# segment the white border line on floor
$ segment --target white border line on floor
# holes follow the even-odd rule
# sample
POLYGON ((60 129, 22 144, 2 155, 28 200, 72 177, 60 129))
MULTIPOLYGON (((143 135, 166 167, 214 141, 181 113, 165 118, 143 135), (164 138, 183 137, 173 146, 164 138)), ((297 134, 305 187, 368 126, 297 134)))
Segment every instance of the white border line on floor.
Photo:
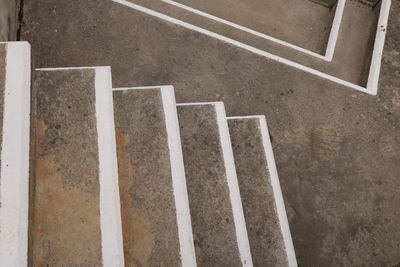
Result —
POLYGON ((276 43, 290 48, 298 51, 318 58, 327 61, 331 61, 333 56, 334 51, 341 22, 345 3, 346 0, 338 0, 333 21, 328 41, 324 55, 315 52, 293 44, 276 38, 271 36, 251 29, 232 22, 210 14, 193 8, 171 0, 161 0, 161 1, 171 5, 182 9, 192 13, 206 18, 237 29, 256 36, 276 43))
POLYGON ((294 247, 290 230, 285 206, 280 185, 279 179, 273 152, 268 128, 265 116, 263 115, 255 115, 253 116, 248 116, 228 117, 227 120, 242 120, 255 119, 259 120, 260 132, 262 136, 262 140, 268 167, 268 171, 270 174, 271 183, 273 191, 276 207, 277 212, 285 246, 285 252, 287 253, 288 263, 290 267, 297 267, 297 262, 294 247))
POLYGON ((186 176, 184 166, 178 118, 175 99, 174 88, 170 85, 163 85, 159 86, 129 87, 113 88, 113 91, 142 90, 160 90, 162 97, 164 111, 170 158, 173 187, 179 236, 182 266, 197 266, 195 252, 189 204, 186 181, 186 176))
POLYGON ((95 71, 96 116, 97 124, 99 163, 100 199, 100 220, 102 240, 102 250, 103 266, 124 266, 123 242, 119 190, 118 169, 113 106, 112 87, 111 71, 110 67, 94 67, 95 71))
MULTIPOLYGON (((368 82, 366 87, 355 84, 306 66, 298 63, 270 53, 219 34, 210 31, 177 19, 133 3, 125 0, 110 0, 116 3, 120 4, 146 14, 155 17, 208 36, 230 44, 249 51, 260 56, 285 64, 322 78, 339 84, 361 92, 373 95, 377 95, 378 79, 368 77, 368 82)), ((383 24, 378 24, 377 29, 381 28, 383 25, 385 32, 382 28, 380 34, 378 29, 377 31, 376 38, 379 39, 379 43, 384 43, 388 13, 391 4, 391 0, 382 0, 382 4, 380 12, 380 20, 383 24)), ((376 71, 377 67, 376 65, 378 60, 380 66, 381 56, 379 53, 374 53, 377 55, 371 63, 370 72, 376 71)))
POLYGON ((27 266, 28 244, 29 177, 30 116, 30 101, 31 69, 30 46, 27 42, 10 42, 6 44, 6 69, 3 114, 3 123, 1 159, 0 198, 0 266, 27 266))

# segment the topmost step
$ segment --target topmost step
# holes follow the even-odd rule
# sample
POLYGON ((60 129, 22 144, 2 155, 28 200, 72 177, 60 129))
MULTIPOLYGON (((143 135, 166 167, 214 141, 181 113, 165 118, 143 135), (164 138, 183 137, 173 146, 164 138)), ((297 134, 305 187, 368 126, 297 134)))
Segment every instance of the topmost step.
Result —
POLYGON ((7 43, 0 43, 0 146, 1 152, 0 163, 0 266, 27 266, 27 261, 28 202, 29 182, 29 140, 30 118, 30 83, 31 79, 30 62, 30 45, 26 42, 11 42, 7 43))

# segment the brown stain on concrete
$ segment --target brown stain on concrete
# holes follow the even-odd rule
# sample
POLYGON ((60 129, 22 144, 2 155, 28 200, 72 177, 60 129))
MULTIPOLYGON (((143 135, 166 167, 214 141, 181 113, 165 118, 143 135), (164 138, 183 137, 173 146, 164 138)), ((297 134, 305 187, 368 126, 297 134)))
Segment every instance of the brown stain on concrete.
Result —
POLYGON ((119 169, 119 180, 121 204, 121 213, 124 218, 122 225, 123 229, 124 245, 124 255, 127 266, 150 266, 149 262, 154 246, 154 239, 151 220, 145 213, 136 209, 131 198, 130 189, 135 184, 135 176, 129 155, 124 148, 129 144, 129 136, 123 133, 120 129, 116 128, 117 150, 119 169), (128 221, 130 225, 126 225, 128 221))
POLYGON ((87 216, 99 209, 97 201, 93 201, 91 194, 86 193, 79 188, 74 186, 65 186, 61 169, 54 155, 46 154, 40 141, 45 137, 48 127, 43 120, 36 118, 36 150, 35 171, 36 185, 34 195, 34 212, 31 232, 32 238, 33 262, 33 266, 101 266, 101 250, 91 248, 101 243, 99 231, 93 230, 93 226, 97 225, 100 230, 98 216, 87 216))

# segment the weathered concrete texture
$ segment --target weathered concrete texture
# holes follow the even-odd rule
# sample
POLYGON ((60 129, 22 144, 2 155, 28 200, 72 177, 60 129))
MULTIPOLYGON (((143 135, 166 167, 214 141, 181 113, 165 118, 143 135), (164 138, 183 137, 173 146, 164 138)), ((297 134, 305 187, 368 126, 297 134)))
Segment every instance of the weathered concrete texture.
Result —
POLYGON ((325 51, 327 38, 331 27, 331 10, 323 6, 314 3, 308 0, 273 0, 265 1, 261 0, 241 1, 238 0, 230 1, 229 4, 222 0, 212 1, 176 0, 178 2, 196 9, 224 19, 254 30, 274 37, 307 49, 321 53, 325 51))
POLYGON ((124 245, 125 262, 126 266, 181 266, 179 237, 171 171, 171 162, 168 144, 168 136, 161 93, 160 89, 148 89, 146 90, 134 90, 114 91, 114 103, 119 172, 119 178, 124 245))
POLYGON ((253 261, 254 266, 288 266, 288 262, 281 227, 278 216, 276 204, 266 157, 258 118, 252 119, 229 119, 228 121, 237 174, 248 233, 253 261))
POLYGON ((398 191, 400 184, 400 90, 400 1, 393 1, 391 11, 379 87, 378 96, 366 95, 256 55, 222 42, 132 10, 108 0, 27 0, 25 13, 26 21, 22 37, 32 43, 33 57, 38 67, 90 65, 112 65, 114 86, 138 86, 160 84, 173 84, 178 102, 211 101, 225 101, 228 116, 262 114, 267 115, 279 175, 299 265, 304 266, 363 266, 370 267, 395 265, 400 262, 399 248, 400 244, 400 195, 398 191))
MULTIPOLYGON (((7 44, 0 44, 0 134, 0 152, 2 147, 3 131, 3 126, 4 106, 4 97, 6 81, 6 67, 7 61, 6 63, 7 57, 7 44)), ((1 194, 0 196, 0 208, 1 206, 1 194)), ((0 158, 0 167, 1 165, 1 156, 0 158)), ((0 187, 1 185, 1 176, 0 178, 0 187)), ((0 170, 1 172, 1 167, 0 170)))
MULTIPOLYGON (((329 62, 313 57, 298 51, 267 40, 234 28, 175 7, 158 0, 129 0, 135 3, 142 5, 200 27, 252 46, 273 54, 286 58, 304 65, 365 87, 368 76, 369 65, 372 54, 372 48, 374 43, 376 30, 377 20, 379 15, 380 5, 372 8, 355 0, 350 0, 346 1, 345 8, 341 24, 337 43, 333 59, 329 62)), ((311 44, 315 38, 308 37, 306 40, 311 44)), ((284 31, 289 33, 295 30, 289 27, 284 31)), ((323 39, 327 41, 330 30, 329 29, 323 39)), ((237 12, 243 13, 245 9, 243 8, 237 12)), ((314 3, 310 4, 324 8, 314 3)), ((288 8, 285 4, 282 8, 288 8)), ((269 3, 269 0, 262 3, 269 3)), ((322 46, 319 51, 322 53, 322 46)))
POLYGON ((35 171, 33 179, 33 197, 31 225, 31 259, 30 266, 100 266, 102 262, 102 252, 99 203, 99 167, 96 122, 95 95, 95 72, 92 68, 83 70, 37 71, 34 86, 37 104, 34 108, 35 145, 33 149, 35 171))
POLYGON ((217 122, 215 106, 211 105, 178 106, 178 114, 182 143, 182 147, 187 181, 187 185, 195 246, 197 262, 198 266, 242 266, 238 248, 229 190, 224 161, 224 157, 220 141, 219 129, 217 122))
POLYGON ((17 27, 17 13, 18 1, 16 0, 0 0, 0 41, 12 41, 16 39, 17 27))

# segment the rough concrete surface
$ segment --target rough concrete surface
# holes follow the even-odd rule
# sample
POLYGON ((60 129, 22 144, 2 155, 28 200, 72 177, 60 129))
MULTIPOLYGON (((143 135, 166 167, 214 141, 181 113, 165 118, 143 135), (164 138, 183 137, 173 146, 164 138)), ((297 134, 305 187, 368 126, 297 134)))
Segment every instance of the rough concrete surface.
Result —
POLYGON ((17 13, 18 1, 16 0, 0 0, 0 41, 10 41, 15 40, 16 36, 17 28, 17 13))
MULTIPOLYGON (((372 48, 375 40, 376 26, 380 8, 380 4, 374 8, 354 0, 347 0, 346 2, 335 51, 332 61, 328 62, 308 55, 298 51, 267 40, 223 24, 175 7, 158 0, 128 0, 130 1, 179 19, 192 24, 211 31, 271 53, 286 58, 304 65, 365 87, 368 76, 369 66, 372 53, 372 48)), ((297 30, 293 25, 289 25, 285 31, 288 34, 297 30)), ((308 37, 308 45, 314 44, 316 38, 308 37)), ((319 6, 318 4, 310 3, 315 6, 319 6)), ((239 11, 243 13, 244 7, 239 11)), ((326 35, 324 40, 329 39, 326 35)))
POLYGON ((34 155, 33 197, 31 206, 32 212, 30 236, 31 240, 30 253, 30 266, 100 266, 102 262, 102 251, 99 202, 99 167, 96 122, 95 97, 95 70, 63 70, 65 71, 37 72, 34 87, 37 105, 34 109, 34 155))
POLYGON ((42 67, 93 65, 112 65, 114 86, 138 86, 162 84, 173 84, 178 102, 211 101, 221 100, 225 102, 228 116, 262 114, 267 116, 273 147, 298 261, 301 266, 311 267, 364 266, 370 267, 393 266, 400 263, 400 196, 398 192, 400 178, 400 1, 393 1, 390 16, 379 87, 378 96, 370 96, 344 87, 203 35, 145 15, 107 0, 68 1, 58 0, 27 0, 25 4, 25 25, 22 35, 23 39, 31 42, 36 65, 42 67))
POLYGON ((224 161, 223 151, 221 145, 216 111, 214 105, 199 105, 197 106, 178 106, 178 114, 182 143, 183 156, 187 182, 187 186, 192 223, 193 234, 197 261, 197 266, 242 266, 237 243, 235 227, 224 161))
MULTIPOLYGON (((0 44, 0 112, 0 134, 0 152, 2 147, 3 131, 4 102, 5 85, 6 81, 6 63, 7 53, 6 48, 7 50, 7 45, 5 44, 0 44)), ((1 195, 0 197, 0 209, 1 207, 1 195)), ((1 156, 0 158, 0 167, 1 165, 1 156)), ((1 178, 0 180, 0 187, 1 185, 1 178)), ((1 167, 0 170, 1 172, 1 167)))
POLYGON ((261 131, 258 118, 253 119, 232 119, 228 120, 230 134, 235 161, 237 175, 249 239, 252 257, 254 266, 272 266, 279 267, 288 266, 288 262, 282 233, 276 208, 275 198, 273 191, 262 139, 261 131))
POLYGON ((171 171, 171 164, 168 143, 168 137, 161 93, 160 89, 114 91, 114 103, 119 171, 119 178, 125 261, 126 266, 181 266, 178 230, 171 171))
POLYGON ((211 1, 177 0, 178 2, 196 9, 213 15, 282 40, 316 52, 321 53, 325 50, 326 46, 327 37, 330 31, 331 25, 331 9, 314 3, 308 0, 271 0, 267 1, 259 0, 250 0, 244 1, 234 0, 227 3, 221 0, 211 1))

